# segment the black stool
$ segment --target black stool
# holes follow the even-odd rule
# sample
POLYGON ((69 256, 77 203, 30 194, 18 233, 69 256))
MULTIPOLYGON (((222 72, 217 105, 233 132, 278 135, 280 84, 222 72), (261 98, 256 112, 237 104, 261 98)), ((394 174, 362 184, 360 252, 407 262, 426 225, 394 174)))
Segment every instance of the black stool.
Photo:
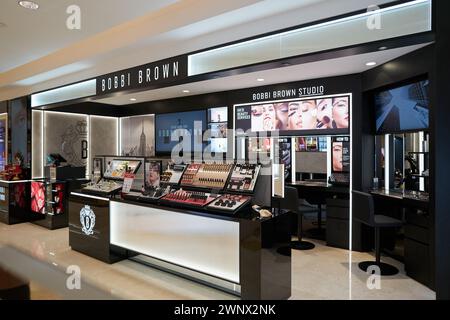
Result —
POLYGON ((319 196, 317 197, 310 196, 306 198, 307 202, 313 205, 317 205, 317 228, 312 229, 308 230, 308 233, 312 239, 315 239, 325 241, 326 239, 326 231, 323 227, 323 219, 322 221, 323 213, 323 206, 326 205, 326 200, 322 197, 319 196))
POLYGON ((298 241, 291 241, 290 245, 286 247, 279 248, 278 251, 281 254, 286 255, 290 255, 290 250, 310 250, 315 248, 315 244, 302 240, 303 236, 303 229, 302 231, 303 223, 303 213, 299 210, 300 204, 297 189, 293 187, 285 187, 285 197, 282 199, 280 199, 280 208, 285 209, 297 214, 298 218, 298 230, 297 228, 298 241))
POLYGON ((396 275, 399 271, 397 268, 391 265, 381 262, 380 233, 380 228, 395 228, 400 227, 404 224, 401 220, 395 219, 387 216, 375 214, 373 196, 370 194, 357 191, 352 191, 353 197, 353 218, 357 221, 367 225, 375 229, 375 243, 376 261, 367 261, 359 263, 359 268, 367 273, 368 268, 372 266, 378 266, 382 276, 389 276, 396 275))

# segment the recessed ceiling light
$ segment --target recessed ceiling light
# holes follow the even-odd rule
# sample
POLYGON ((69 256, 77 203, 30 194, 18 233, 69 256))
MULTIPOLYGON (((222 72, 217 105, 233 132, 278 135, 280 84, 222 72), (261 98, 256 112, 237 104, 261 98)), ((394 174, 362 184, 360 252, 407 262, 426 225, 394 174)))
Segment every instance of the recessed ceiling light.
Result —
POLYGON ((382 51, 388 49, 388 47, 384 46, 382 46, 378 48, 380 49, 378 50, 382 51))
POLYGON ((366 66, 374 66, 378 63, 374 62, 368 62, 367 61, 366 66))
POLYGON ((188 90, 183 90, 183 93, 190 93, 190 91, 188 90))
POLYGON ((135 98, 130 98, 130 101, 137 101, 137 99, 135 98))
POLYGON ((19 1, 19 5, 24 8, 32 10, 37 10, 39 7, 40 6, 36 3, 32 1, 19 1))
POLYGON ((263 82, 266 80, 262 78, 258 78, 257 81, 259 82, 263 82))

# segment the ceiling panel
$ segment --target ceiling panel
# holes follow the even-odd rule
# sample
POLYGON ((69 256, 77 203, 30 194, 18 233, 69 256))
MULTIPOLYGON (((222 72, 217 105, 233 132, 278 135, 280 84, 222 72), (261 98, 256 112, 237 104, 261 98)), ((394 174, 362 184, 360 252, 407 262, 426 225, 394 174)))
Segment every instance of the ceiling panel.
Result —
POLYGON ((0 53, 0 72, 3 72, 46 55, 54 51, 120 24, 161 8, 176 2, 176 0, 129 0, 125 1, 121 0, 34 0, 40 7, 35 11, 25 9, 19 6, 17 0, 1 0, 0 5, 0 21, 7 26, 0 29, 0 42, 2 46, 0 53), (66 21, 69 16, 65 11, 69 6, 74 4, 79 6, 81 10, 81 30, 69 30, 66 26, 66 21))

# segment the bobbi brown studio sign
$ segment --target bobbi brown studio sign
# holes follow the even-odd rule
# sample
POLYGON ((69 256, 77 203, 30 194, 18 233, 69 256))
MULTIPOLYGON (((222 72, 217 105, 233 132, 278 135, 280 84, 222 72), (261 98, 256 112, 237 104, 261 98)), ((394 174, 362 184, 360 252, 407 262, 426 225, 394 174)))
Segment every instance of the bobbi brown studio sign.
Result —
POLYGON ((129 90, 142 89, 149 89, 167 86, 177 82, 187 77, 187 56, 181 56, 155 62, 132 68, 123 70, 98 77, 96 80, 96 87, 97 95, 101 95, 106 94, 129 90))
POLYGON ((325 86, 321 85, 315 86, 308 86, 296 88, 282 89, 278 89, 269 91, 255 92, 252 95, 252 101, 271 100, 286 99, 299 98, 311 96, 324 95, 325 93, 325 86))

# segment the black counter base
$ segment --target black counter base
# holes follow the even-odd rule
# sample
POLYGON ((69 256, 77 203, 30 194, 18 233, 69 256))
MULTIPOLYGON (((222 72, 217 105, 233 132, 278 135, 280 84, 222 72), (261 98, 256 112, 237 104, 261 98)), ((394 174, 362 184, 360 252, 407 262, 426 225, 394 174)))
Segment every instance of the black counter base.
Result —
POLYGON ((71 196, 69 204, 69 246, 74 250, 104 262, 110 264, 126 259, 126 250, 114 247, 110 245, 110 231, 109 200, 100 198, 71 196), (84 219, 84 226, 82 226, 80 216, 82 210, 91 211, 93 216, 84 219))
POLYGON ((50 230, 55 230, 64 228, 68 227, 68 214, 54 215, 49 215, 47 214, 43 217, 39 218, 36 220, 32 221, 33 224, 46 228, 50 230))

